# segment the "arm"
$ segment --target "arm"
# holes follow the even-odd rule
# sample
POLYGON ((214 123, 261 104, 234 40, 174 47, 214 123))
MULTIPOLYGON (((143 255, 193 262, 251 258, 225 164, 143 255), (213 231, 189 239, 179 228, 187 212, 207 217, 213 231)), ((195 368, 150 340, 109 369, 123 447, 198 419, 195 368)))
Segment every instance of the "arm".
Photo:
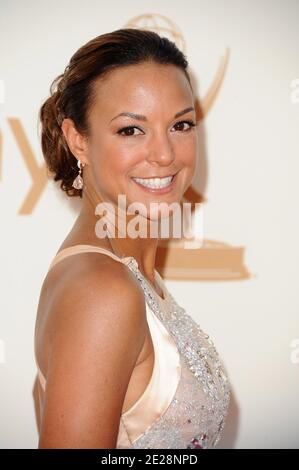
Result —
POLYGON ((51 313, 55 327, 51 336, 44 409, 41 425, 39 448, 115 448, 118 434, 121 411, 129 381, 145 339, 146 325, 144 298, 140 288, 132 279, 125 266, 114 264, 105 268, 67 281, 51 305, 51 313))

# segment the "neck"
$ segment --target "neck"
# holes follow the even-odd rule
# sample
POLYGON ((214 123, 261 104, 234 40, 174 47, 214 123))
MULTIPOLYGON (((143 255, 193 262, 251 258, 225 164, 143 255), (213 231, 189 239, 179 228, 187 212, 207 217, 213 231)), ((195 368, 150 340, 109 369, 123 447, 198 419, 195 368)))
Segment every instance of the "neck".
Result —
MULTIPOLYGON (((127 214, 118 207, 114 207, 114 211, 111 211, 111 204, 104 204, 105 210, 107 210, 103 218, 96 214, 96 208, 99 203, 103 203, 103 199, 93 196, 86 188, 83 191, 82 208, 73 228, 71 232, 81 239, 84 239, 89 244, 101 247, 105 247, 120 257, 127 256, 133 256, 136 260, 140 270, 145 277, 155 285, 155 261, 158 242, 158 238, 147 237, 143 238, 139 237, 135 238, 128 236, 128 227, 130 220, 137 215, 127 214), (99 232, 98 228, 102 229, 106 225, 107 228, 105 237, 102 236, 105 232, 101 229, 101 237, 97 236, 99 232), (125 226, 125 237, 123 233, 125 226)), ((149 220, 143 217, 142 222, 149 235, 149 227, 149 220)), ((141 214, 138 220, 141 220, 141 214)))

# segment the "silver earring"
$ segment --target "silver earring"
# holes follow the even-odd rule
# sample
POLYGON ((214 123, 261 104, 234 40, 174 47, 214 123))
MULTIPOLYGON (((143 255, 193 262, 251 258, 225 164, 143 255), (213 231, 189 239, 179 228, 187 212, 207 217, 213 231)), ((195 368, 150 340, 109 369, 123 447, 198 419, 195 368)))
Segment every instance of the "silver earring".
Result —
POLYGON ((83 178, 81 177, 82 169, 85 165, 83 163, 81 169, 81 164, 80 160, 78 160, 77 165, 79 168, 79 173, 75 179, 74 180, 72 184, 73 187, 78 190, 83 188, 83 178))

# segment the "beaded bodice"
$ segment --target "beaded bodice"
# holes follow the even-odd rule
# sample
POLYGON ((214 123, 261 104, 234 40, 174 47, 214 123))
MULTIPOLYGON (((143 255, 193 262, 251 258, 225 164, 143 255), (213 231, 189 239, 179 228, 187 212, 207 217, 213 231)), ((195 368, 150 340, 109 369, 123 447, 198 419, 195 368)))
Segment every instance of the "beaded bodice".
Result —
POLYGON ((211 339, 174 299, 172 295, 167 291, 169 300, 167 309, 162 310, 159 298, 139 270, 137 261, 133 258, 127 264, 130 269, 139 281, 144 292, 147 305, 158 318, 173 338, 180 356, 181 370, 179 382, 174 395, 167 409, 139 438, 132 443, 132 448, 138 449, 153 448, 178 449, 212 448, 217 445, 224 429, 230 397, 230 390, 229 383, 219 356, 211 339))

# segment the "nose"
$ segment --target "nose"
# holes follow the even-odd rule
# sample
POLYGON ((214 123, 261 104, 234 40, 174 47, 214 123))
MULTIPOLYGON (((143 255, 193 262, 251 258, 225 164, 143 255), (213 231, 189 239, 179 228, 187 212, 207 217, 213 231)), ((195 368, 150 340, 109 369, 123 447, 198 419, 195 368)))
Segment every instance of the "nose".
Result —
POLYGON ((150 143, 150 147, 148 153, 147 159, 149 163, 153 164, 153 163, 157 164, 161 166, 168 166, 172 163, 175 158, 175 155, 171 143, 166 135, 161 136, 157 136, 153 137, 150 143))

